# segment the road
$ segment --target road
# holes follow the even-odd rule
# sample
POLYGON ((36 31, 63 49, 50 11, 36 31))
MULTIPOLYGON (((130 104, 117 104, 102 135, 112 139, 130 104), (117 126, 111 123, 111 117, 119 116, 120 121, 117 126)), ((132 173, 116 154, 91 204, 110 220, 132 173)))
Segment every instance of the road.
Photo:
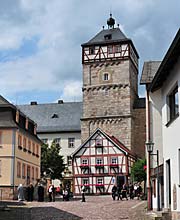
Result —
POLYGON ((120 220, 124 219, 135 220, 145 220, 146 205, 146 201, 143 201, 135 199, 134 200, 114 201, 112 200, 111 196, 86 196, 86 202, 81 202, 80 198, 75 198, 70 201, 62 201, 62 199, 58 199, 58 201, 54 202, 45 202, 41 203, 37 202, 24 202, 21 207, 20 205, 15 208, 15 205, 9 203, 8 207, 10 207, 10 211, 0 211, 0 220, 3 219, 9 220, 13 219, 22 220, 79 220, 120 220))

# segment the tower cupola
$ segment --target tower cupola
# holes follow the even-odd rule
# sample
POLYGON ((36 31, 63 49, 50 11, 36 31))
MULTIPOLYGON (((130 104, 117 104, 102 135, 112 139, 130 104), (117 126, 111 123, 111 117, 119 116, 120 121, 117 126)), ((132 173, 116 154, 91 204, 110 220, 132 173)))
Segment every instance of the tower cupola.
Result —
POLYGON ((107 21, 108 29, 113 28, 114 28, 115 23, 115 19, 113 17, 112 19, 112 14, 110 12, 110 17, 107 21))

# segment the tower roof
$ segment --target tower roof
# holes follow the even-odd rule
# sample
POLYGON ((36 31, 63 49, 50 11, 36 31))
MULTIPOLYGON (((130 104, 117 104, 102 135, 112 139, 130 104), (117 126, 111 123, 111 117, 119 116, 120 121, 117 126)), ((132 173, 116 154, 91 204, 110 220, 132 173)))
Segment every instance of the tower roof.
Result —
POLYGON ((82 46, 96 45, 110 43, 122 41, 126 41, 131 39, 128 39, 122 31, 118 28, 113 28, 111 29, 105 29, 101 31, 94 37, 86 43, 82 44, 82 46))

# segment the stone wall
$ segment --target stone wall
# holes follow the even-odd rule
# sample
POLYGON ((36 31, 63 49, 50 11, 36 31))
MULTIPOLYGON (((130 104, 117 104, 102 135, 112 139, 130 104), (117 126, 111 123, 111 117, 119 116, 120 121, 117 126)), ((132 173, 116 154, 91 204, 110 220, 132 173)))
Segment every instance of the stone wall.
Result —
POLYGON ((139 157, 144 158, 145 156, 145 149, 146 131, 146 113, 145 108, 140 108, 138 109, 134 109, 134 115, 133 113, 134 118, 134 122, 132 134, 133 136, 133 149, 132 149, 139 157))
POLYGON ((131 117, 118 117, 116 118, 105 118, 90 120, 82 120, 82 128, 84 132, 82 134, 82 142, 83 142, 98 128, 102 129, 105 132, 111 136, 114 136, 119 140, 127 147, 130 149, 131 149, 132 140, 131 139, 131 117))

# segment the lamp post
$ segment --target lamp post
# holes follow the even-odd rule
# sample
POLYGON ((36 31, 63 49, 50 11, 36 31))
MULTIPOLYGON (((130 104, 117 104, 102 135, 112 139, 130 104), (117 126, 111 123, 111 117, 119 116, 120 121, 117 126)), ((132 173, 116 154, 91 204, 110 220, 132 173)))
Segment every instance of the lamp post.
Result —
POLYGON ((157 211, 160 211, 160 197, 159 180, 159 153, 158 149, 156 154, 152 153, 153 151, 154 143, 150 141, 146 143, 146 148, 148 153, 147 162, 147 182, 148 198, 148 210, 151 210, 152 209, 151 198, 151 192, 150 175, 150 168, 151 160, 151 156, 157 156, 157 211))

